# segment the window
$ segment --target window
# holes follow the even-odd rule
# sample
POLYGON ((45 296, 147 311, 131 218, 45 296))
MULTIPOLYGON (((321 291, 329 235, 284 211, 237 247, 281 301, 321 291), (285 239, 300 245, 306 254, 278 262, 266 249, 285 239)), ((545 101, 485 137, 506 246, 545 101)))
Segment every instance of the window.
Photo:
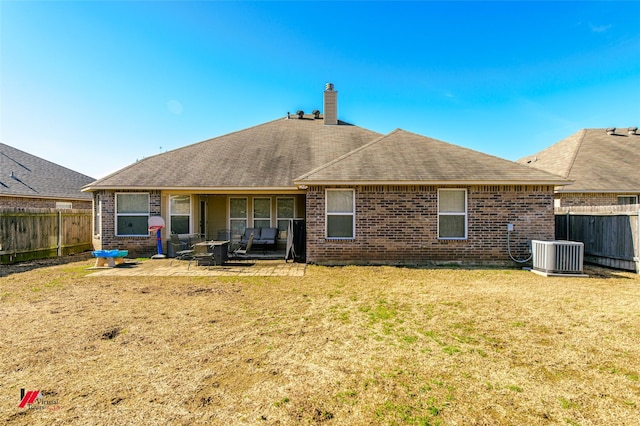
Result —
POLYGON ((463 189, 440 189, 438 192, 438 238, 443 239, 467 239, 467 192, 463 189))
POLYGON ((72 202, 56 202, 56 209, 72 209, 72 202))
POLYGON ((638 204, 638 197, 634 195, 625 195, 623 196, 618 196, 618 204, 621 205, 638 204))
POLYGON ((355 194, 353 189, 326 189, 326 234, 327 238, 338 238, 351 239, 355 238, 355 194))
POLYGON ((100 194, 96 193, 94 197, 94 203, 93 208, 94 206, 94 235, 101 235, 101 220, 102 202, 100 194))
POLYGON ((258 228, 267 228, 271 227, 271 198, 253 198, 253 227, 258 228))
POLYGON ((116 235, 121 236, 148 236, 149 201, 149 193, 116 193, 116 235))
POLYGON ((172 233, 181 234, 188 234, 192 231, 190 230, 191 216, 191 199, 190 195, 175 195, 170 197, 170 207, 169 211, 170 219, 170 229, 172 233))
POLYGON ((230 206, 229 205, 230 216, 230 224, 231 238, 234 240, 239 240, 244 231, 247 226, 247 198, 229 198, 230 206))
POLYGON ((290 220, 294 218, 294 198, 278 198, 276 201, 276 207, 277 225, 279 233, 279 238, 285 239, 290 220))

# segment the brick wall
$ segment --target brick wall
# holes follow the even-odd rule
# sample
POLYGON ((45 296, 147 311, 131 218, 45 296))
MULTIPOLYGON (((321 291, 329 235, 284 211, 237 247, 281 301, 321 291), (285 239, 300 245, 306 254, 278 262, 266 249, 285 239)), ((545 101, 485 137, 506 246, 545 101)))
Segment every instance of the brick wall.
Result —
POLYGON ((467 264, 516 264, 509 259, 507 248, 507 223, 515 224, 511 235, 512 254, 518 259, 529 257, 529 242, 533 239, 550 240, 554 239, 553 186, 469 186, 455 187, 467 189, 468 205, 468 238, 464 240, 438 240, 437 235, 437 212, 438 186, 360 186, 355 188, 356 206, 356 238, 352 240, 330 240, 325 238, 325 187, 310 187, 307 196, 307 261, 311 263, 379 263, 424 264, 453 262, 467 264))
POLYGON ((0 207, 5 208, 56 208, 56 202, 72 202, 72 209, 91 209, 92 205, 91 200, 82 201, 66 199, 49 199, 41 198, 19 197, 2 196, 0 199, 0 207))
MULTIPOLYGON (((157 252, 157 243, 155 234, 147 236, 115 236, 115 192, 111 191, 99 191, 102 207, 101 215, 102 227, 102 231, 100 236, 94 235, 94 249, 120 249, 129 251, 129 257, 149 257, 157 252)), ((132 192, 148 192, 150 196, 150 215, 160 215, 161 209, 161 195, 160 191, 129 191, 132 192)), ((118 191, 118 193, 126 192, 128 191, 118 191)))
POLYGON ((618 195, 640 195, 637 193, 626 193, 622 194, 612 193, 558 193, 555 197, 560 203, 560 207, 583 206, 601 206, 618 205, 618 195))

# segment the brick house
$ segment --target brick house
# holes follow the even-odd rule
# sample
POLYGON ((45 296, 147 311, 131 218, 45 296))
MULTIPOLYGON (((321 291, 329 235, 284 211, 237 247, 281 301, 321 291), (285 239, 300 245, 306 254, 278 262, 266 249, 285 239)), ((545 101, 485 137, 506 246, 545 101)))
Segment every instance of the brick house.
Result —
POLYGON ((555 207, 590 206, 603 206, 625 204, 637 204, 640 193, 640 170, 637 166, 640 162, 640 135, 635 127, 621 129, 612 128, 604 129, 584 129, 535 154, 519 159, 517 162, 558 175, 572 181, 571 186, 558 186, 555 190, 555 207))
POLYGON ((324 115, 318 109, 307 115, 301 111, 276 120, 144 159, 87 186, 84 190, 93 194, 96 211, 94 245, 96 249, 127 248, 132 255, 149 255, 155 251, 155 238, 146 231, 148 216, 161 215, 167 225, 162 234, 165 243, 170 232, 181 234, 196 233, 210 240, 226 236, 235 239, 248 227, 278 227, 281 247, 286 239, 287 226, 292 218, 306 221, 306 261, 313 263, 369 263, 420 264, 452 262, 501 264, 510 262, 507 250, 507 223, 514 224, 510 244, 516 257, 526 257, 530 239, 554 239, 553 201, 554 186, 568 183, 566 179, 543 171, 401 130, 384 135, 338 120, 337 93, 329 83, 324 93, 324 115))
POLYGON ((87 176, 2 143, 0 143, 0 207, 7 208, 26 208, 92 209, 92 195, 81 191, 82 187, 94 181, 91 177, 87 176))

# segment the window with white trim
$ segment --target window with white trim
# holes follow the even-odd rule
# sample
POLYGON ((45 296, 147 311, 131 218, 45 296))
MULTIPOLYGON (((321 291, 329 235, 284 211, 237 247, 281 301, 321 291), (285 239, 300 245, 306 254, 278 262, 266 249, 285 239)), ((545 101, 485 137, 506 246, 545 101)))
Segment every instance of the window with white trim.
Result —
POLYGON ((326 189, 326 237, 340 239, 355 239, 355 191, 352 189, 326 189))
POLYGON ((277 225, 279 233, 279 238, 284 239, 286 238, 286 234, 291 219, 294 219, 294 215, 295 207, 294 198, 276 198, 276 207, 277 225))
POLYGON ((58 209, 72 209, 72 202, 59 202, 59 201, 55 203, 55 208, 58 209))
POLYGON ((618 199, 618 205, 623 205, 638 204, 638 197, 634 195, 623 195, 617 197, 618 199))
POLYGON ((229 222, 232 241, 239 240, 243 234, 247 226, 247 198, 237 198, 233 197, 229 199, 229 208, 230 222, 229 222))
POLYGON ((148 221, 150 210, 150 198, 148 193, 115 193, 116 199, 115 198, 116 209, 116 228, 115 232, 117 236, 148 236, 148 221))
POLYGON ((170 198, 169 214, 170 218, 170 229, 172 233, 181 234, 187 234, 191 233, 191 195, 172 195, 170 198))
POLYGON ((267 228, 271 227, 271 198, 253 198, 253 228, 267 228))
POLYGON ((438 239, 467 239, 467 193, 466 189, 438 189, 438 239))
POLYGON ((94 225, 93 227, 94 235, 98 236, 101 235, 102 224, 101 219, 102 205, 102 201, 101 197, 99 193, 95 193, 93 202, 94 214, 94 225))

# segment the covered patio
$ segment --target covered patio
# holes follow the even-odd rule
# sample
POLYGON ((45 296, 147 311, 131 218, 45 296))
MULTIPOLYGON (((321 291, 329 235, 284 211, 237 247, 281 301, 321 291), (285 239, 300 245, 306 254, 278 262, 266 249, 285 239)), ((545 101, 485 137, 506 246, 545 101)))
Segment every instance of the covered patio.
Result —
POLYGON ((197 266, 195 262, 181 261, 169 258, 163 259, 152 259, 137 261, 129 259, 124 263, 113 268, 99 269, 87 276, 92 277, 116 277, 149 276, 165 277, 178 276, 208 276, 212 277, 227 276, 252 276, 261 277, 304 276, 307 265, 305 263, 287 262, 283 259, 277 260, 261 260, 255 259, 229 262, 221 266, 197 266))

